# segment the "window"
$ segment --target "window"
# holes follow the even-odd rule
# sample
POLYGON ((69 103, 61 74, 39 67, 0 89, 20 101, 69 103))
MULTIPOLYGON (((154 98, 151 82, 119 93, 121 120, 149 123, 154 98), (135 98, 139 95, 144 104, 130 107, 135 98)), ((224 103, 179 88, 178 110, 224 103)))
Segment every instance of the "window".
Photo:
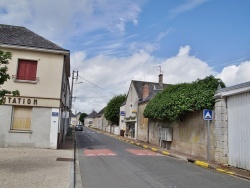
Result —
POLYGON ((16 79, 19 80, 24 80, 35 81, 37 80, 36 76, 37 68, 37 61, 27 60, 19 59, 18 66, 17 74, 16 79))
POLYGON ((31 117, 32 107, 20 107, 15 106, 14 109, 13 113, 13 117, 12 130, 21 130, 25 131, 26 130, 30 130, 31 126, 31 117))

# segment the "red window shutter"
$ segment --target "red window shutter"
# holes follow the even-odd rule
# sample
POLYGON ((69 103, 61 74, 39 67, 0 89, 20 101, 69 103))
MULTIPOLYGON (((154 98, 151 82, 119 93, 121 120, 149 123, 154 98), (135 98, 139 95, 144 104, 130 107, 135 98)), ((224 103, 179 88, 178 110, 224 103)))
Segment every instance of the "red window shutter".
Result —
POLYGON ((22 80, 30 80, 35 81, 36 79, 37 63, 37 61, 25 60, 19 60, 18 67, 17 75, 17 79, 22 80))
POLYGON ((17 77, 17 79, 21 80, 25 80, 26 79, 25 74, 26 70, 25 72, 26 68, 26 64, 25 61, 20 60, 18 64, 17 77))

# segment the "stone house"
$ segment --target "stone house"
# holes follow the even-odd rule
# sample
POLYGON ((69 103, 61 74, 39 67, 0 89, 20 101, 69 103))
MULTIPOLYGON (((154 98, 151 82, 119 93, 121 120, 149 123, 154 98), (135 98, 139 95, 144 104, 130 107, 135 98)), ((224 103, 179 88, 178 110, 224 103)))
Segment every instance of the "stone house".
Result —
POLYGON ((19 90, 21 96, 15 97, 9 95, 5 96, 5 104, 0 106, 0 147, 17 146, 26 146, 57 149, 58 146, 65 137, 69 123, 68 117, 70 105, 70 89, 69 85, 70 69, 70 52, 33 32, 24 27, 5 25, 0 24, 0 50, 7 51, 12 53, 12 58, 8 67, 8 74, 12 77, 0 87, 2 89, 11 90, 19 90))
POLYGON ((126 136, 137 139, 143 139, 146 135, 145 130, 147 129, 147 125, 141 127, 141 124, 139 127, 139 114, 138 112, 139 108, 139 104, 145 102, 143 101, 148 101, 159 92, 163 90, 163 88, 167 87, 167 84, 163 84, 163 76, 161 73, 159 76, 159 82, 157 83, 153 82, 139 81, 132 80, 129 89, 125 103, 121 108, 122 111, 119 113, 123 112, 125 113, 120 114, 120 124, 119 126, 122 131, 125 127, 125 136, 126 136))

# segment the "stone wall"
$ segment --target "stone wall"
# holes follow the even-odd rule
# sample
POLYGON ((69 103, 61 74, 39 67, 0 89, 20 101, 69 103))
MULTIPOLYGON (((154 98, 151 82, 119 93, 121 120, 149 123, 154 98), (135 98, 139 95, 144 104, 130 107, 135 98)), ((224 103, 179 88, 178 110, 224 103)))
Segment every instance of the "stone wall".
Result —
POLYGON ((226 99, 220 98, 218 99, 216 99, 215 108, 215 120, 214 137, 215 157, 215 161, 221 164, 228 164, 228 125, 227 116, 226 99))
MULTIPOLYGON (((188 114, 182 118, 181 122, 173 122, 161 121, 149 120, 149 142, 158 146, 160 146, 158 135, 159 129, 161 127, 172 128, 173 132, 173 141, 169 144, 171 150, 175 150, 191 155, 199 157, 205 159, 207 158, 207 125, 205 120, 203 120, 203 116, 202 111, 196 111, 188 114)), ((210 160, 214 160, 215 151, 214 148, 214 121, 212 121, 210 127, 210 160)))
POLYGON ((148 118, 145 118, 143 115, 144 109, 145 109, 147 104, 145 103, 138 105, 139 110, 138 111, 138 140, 145 141, 143 142, 148 142, 148 118))

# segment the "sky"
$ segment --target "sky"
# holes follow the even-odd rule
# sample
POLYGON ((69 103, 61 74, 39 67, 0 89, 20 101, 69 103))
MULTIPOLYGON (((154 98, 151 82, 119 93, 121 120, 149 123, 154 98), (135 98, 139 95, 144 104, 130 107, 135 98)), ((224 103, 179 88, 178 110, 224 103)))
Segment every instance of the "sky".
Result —
POLYGON ((78 80, 75 80, 73 94, 75 98, 73 105, 73 112, 84 112, 88 114, 93 110, 97 112, 106 106, 110 99, 119 94, 127 94, 131 80, 158 82, 159 68, 163 73, 163 82, 169 84, 191 82, 212 75, 220 79, 228 86, 250 81, 250 21, 249 0, 137 0, 18 0, 0 0, 0 23, 25 27, 66 49, 70 50, 71 58, 71 71, 78 71, 79 75, 78 80))

